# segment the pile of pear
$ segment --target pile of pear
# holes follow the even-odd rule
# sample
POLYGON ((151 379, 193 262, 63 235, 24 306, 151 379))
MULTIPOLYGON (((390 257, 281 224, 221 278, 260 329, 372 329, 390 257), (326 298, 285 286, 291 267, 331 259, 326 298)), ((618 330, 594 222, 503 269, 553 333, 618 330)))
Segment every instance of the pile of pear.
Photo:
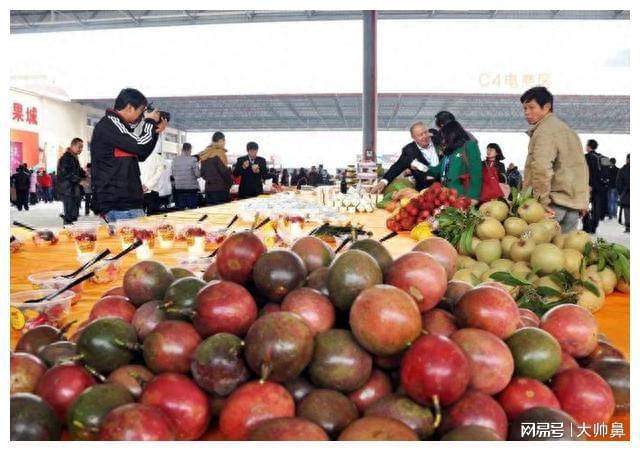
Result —
MULTIPOLYGON (((577 279, 588 280, 598 287, 600 295, 598 296, 581 286, 571 288, 578 291, 578 304, 594 312, 602 308, 605 302, 605 296, 616 290, 629 293, 629 286, 623 279, 618 279, 613 269, 607 266, 600 272, 597 265, 586 266, 583 252, 587 243, 592 241, 592 235, 580 230, 574 230, 568 233, 562 233, 560 224, 555 219, 546 217, 546 210, 536 199, 529 199, 518 208, 516 216, 510 215, 510 207, 505 202, 496 200, 485 203, 478 209, 483 219, 475 228, 471 252, 467 254, 458 249, 457 271, 452 279, 466 282, 472 285, 492 281, 491 276, 494 272, 506 271, 537 286, 547 286, 559 292, 564 292, 549 276, 554 272, 565 270, 577 279)), ((517 287, 505 287, 515 294, 517 287)), ((557 297, 545 299, 549 302, 557 301, 557 297)))

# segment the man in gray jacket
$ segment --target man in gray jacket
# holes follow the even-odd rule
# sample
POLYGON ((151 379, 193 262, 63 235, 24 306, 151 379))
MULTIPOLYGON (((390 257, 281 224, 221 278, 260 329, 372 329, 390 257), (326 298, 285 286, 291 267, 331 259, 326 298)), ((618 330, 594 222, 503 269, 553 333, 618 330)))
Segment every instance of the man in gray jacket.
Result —
POLYGON ((197 208, 198 204, 198 198, 199 186, 198 179, 200 176, 200 172, 196 158, 191 156, 191 151, 192 147, 190 143, 184 143, 182 149, 181 155, 175 157, 172 163, 172 170, 171 174, 174 179, 176 195, 175 203, 177 209, 188 209, 197 208))

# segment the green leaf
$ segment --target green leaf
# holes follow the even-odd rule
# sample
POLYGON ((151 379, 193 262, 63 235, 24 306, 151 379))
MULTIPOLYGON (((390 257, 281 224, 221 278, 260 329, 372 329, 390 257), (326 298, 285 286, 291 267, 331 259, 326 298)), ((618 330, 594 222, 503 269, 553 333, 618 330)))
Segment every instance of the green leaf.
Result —
POLYGON ((525 192, 524 196, 525 196, 526 199, 525 200, 532 197, 533 191, 533 190, 532 186, 529 186, 525 192))
POLYGON ((598 264, 597 262, 598 267, 598 271, 603 271, 606 266, 606 264, 605 259, 603 255, 600 255, 598 258, 598 264))
POLYGON ((466 252, 470 254, 472 253, 473 249, 472 250, 473 241, 474 227, 472 226, 466 230, 464 235, 466 252))
POLYGON ((545 286, 541 286, 536 288, 536 290, 539 295, 546 297, 557 297, 562 296, 562 293, 550 287, 545 286))
POLYGON ((544 304, 544 313, 559 305, 568 304, 574 304, 578 301, 577 300, 574 295, 570 297, 564 298, 563 298, 557 301, 549 302, 544 304))
POLYGON ((587 257, 585 256, 583 256, 580 266, 580 278, 583 278, 585 270, 588 264, 587 257))
POLYGON ((623 280, 627 283, 630 283, 630 263, 628 259, 623 255, 619 254, 619 260, 621 264, 622 276, 623 280))
POLYGON ((583 255, 587 257, 588 258, 590 258, 593 247, 593 246, 592 242, 587 242, 584 247, 583 251, 583 255))
POLYGON ((536 266, 535 265, 532 269, 532 273, 533 273, 538 276, 540 276, 540 274, 542 270, 543 269, 536 266))
POLYGON ((491 274, 490 278, 498 282, 500 282, 510 286, 525 286, 532 285, 531 283, 516 276, 509 272, 503 271, 498 271, 491 274))
POLYGON ((553 282, 560 286, 563 290, 567 290, 574 285, 576 279, 569 273, 565 270, 557 271, 553 273, 549 276, 553 282))
POLYGON ((591 292, 596 296, 600 296, 600 291, 598 287, 590 281, 586 280, 583 280, 579 282, 583 287, 591 292))
POLYGON ((622 245, 615 243, 612 246, 612 248, 616 253, 621 254, 628 259, 630 258, 630 252, 628 248, 622 245))

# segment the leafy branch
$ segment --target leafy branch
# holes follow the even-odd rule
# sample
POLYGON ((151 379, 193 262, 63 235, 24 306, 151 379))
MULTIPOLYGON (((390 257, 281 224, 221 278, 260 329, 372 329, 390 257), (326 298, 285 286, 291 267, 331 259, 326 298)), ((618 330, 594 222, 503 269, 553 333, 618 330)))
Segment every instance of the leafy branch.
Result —
POLYGON ((469 254, 472 250, 472 243, 475 227, 482 221, 482 217, 478 212, 477 208, 473 207, 466 212, 461 211, 456 208, 449 207, 442 210, 437 217, 437 235, 447 240, 455 247, 459 246, 460 250, 464 253, 469 254))

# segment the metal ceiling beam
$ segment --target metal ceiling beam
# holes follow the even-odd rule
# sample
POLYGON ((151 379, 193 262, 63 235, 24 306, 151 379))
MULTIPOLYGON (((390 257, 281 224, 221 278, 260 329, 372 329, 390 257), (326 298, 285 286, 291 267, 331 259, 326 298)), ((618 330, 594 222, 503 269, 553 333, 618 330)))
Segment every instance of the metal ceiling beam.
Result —
POLYGON ((123 14, 131 19, 136 25, 140 25, 141 21, 129 10, 120 10, 123 14))
POLYGON ((311 105, 317 116, 321 121, 325 127, 328 127, 327 124, 326 120, 324 118, 320 113, 312 97, 306 96, 305 98, 311 105))
POLYGON ((340 118, 344 123, 345 127, 349 127, 345 117, 337 94, 334 97, 334 99, 338 114, 340 118))
POLYGON ((305 125, 309 125, 308 124, 300 114, 294 106, 290 100, 285 100, 284 102, 287 106, 299 120, 301 124, 305 125))
MULTIPOLYGON (((155 104, 172 113, 172 125, 182 130, 212 132, 215 127, 226 130, 361 130, 362 119, 360 115, 362 98, 360 94, 346 93, 339 94, 262 95, 246 96, 205 96, 150 98, 155 104), (304 121, 292 114, 287 102, 291 103, 304 121), (220 111, 221 103, 224 108, 224 118, 220 111)), ((522 114, 518 95, 492 94, 415 93, 403 93, 397 112, 391 106, 398 105, 398 93, 384 93, 379 95, 381 105, 385 105, 379 113, 379 130, 406 130, 418 118, 431 125, 435 113, 445 108, 457 116, 466 127, 473 131, 523 132, 527 127, 522 114)), ((604 96, 556 95, 554 110, 578 132, 587 133, 629 133, 630 96, 604 96)), ((101 109, 111 106, 114 99, 84 99, 77 102, 101 109)))
POLYGON ((33 26, 27 19, 21 11, 18 15, 29 27, 33 27, 33 26))
POLYGON ((402 94, 399 94, 395 105, 392 114, 389 118, 387 122, 386 128, 389 128, 393 120, 395 120, 397 116, 402 100, 402 94))
MULTIPOLYGON (((309 21, 362 20, 363 11, 342 11, 312 10, 300 11, 272 10, 230 11, 204 10, 192 11, 185 14, 185 10, 148 10, 137 15, 127 10, 64 10, 12 10, 10 14, 10 33, 48 32, 82 30, 92 30, 116 28, 172 26, 182 25, 309 21), (55 15, 61 13, 78 13, 81 17, 86 13, 93 13, 86 20, 84 25, 74 19, 70 20, 55 15), (26 24, 22 14, 31 25, 26 24), (52 20, 45 20, 51 15, 52 20)), ((630 20, 629 10, 413 10, 409 11, 384 10, 379 12, 379 20, 456 20, 460 19, 465 20, 630 20)))

